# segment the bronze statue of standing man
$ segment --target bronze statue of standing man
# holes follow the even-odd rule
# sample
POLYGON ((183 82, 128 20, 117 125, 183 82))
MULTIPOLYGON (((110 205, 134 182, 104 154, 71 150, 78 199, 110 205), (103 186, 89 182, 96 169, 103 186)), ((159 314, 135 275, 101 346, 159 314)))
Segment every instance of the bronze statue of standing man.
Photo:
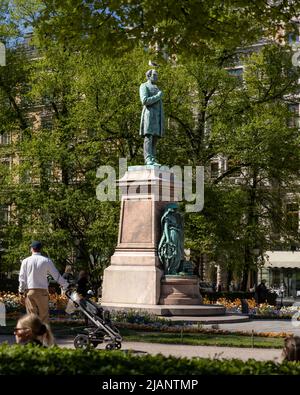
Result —
POLYGON ((164 133, 164 115, 162 101, 163 94, 156 84, 158 78, 158 74, 156 70, 152 69, 146 72, 147 82, 140 84, 140 98, 143 105, 140 127, 140 135, 144 136, 144 159, 146 165, 159 165, 156 158, 156 145, 158 138, 162 137, 164 133))

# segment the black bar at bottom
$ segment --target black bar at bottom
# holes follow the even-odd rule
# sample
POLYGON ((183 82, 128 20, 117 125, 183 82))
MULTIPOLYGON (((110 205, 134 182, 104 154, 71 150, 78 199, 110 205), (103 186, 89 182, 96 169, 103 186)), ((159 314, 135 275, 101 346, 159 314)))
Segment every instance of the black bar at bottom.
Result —
POLYGON ((262 388, 267 386, 268 392, 273 389, 288 388, 292 389, 294 385, 299 387, 300 381, 300 376, 211 376, 188 376, 178 375, 174 376, 164 375, 159 376, 129 375, 124 376, 116 375, 114 376, 0 376, 0 385, 1 393, 6 394, 5 389, 9 389, 9 393, 14 393, 18 390, 23 394, 28 394, 32 395, 45 393, 64 394, 72 394, 89 395, 93 390, 93 395, 98 393, 111 395, 115 393, 163 393, 167 392, 194 393, 202 394, 209 389, 208 395, 218 394, 219 390, 222 394, 243 394, 244 389, 262 388))

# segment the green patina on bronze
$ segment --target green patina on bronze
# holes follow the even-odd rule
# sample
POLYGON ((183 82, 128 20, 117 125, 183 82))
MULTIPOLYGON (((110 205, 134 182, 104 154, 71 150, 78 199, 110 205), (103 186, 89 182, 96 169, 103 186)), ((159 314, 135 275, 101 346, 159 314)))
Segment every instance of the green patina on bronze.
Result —
POLYGON ((156 158, 156 148, 157 140, 164 135, 164 114, 162 102, 163 92, 157 87, 156 83, 158 76, 157 70, 150 70, 146 72, 147 82, 140 84, 140 99, 143 105, 140 127, 140 135, 144 137, 144 159, 146 165, 159 165, 156 158))
POLYGON ((158 248, 158 252, 159 258, 163 266, 165 274, 170 274, 174 275, 182 273, 184 262, 184 243, 183 220, 181 215, 178 209, 178 203, 171 203, 166 206, 163 214, 161 219, 162 231, 162 236, 158 248))

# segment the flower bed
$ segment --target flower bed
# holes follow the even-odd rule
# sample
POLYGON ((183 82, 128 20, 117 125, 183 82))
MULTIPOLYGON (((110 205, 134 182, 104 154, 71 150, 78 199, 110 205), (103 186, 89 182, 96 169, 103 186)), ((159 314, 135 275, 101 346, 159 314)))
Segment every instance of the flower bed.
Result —
MULTIPOLYGON (((18 312, 22 312, 24 311, 24 307, 22 303, 19 295, 11 292, 0 292, 0 302, 4 303, 6 308, 6 312, 9 313, 18 312)), ((64 312, 68 301, 66 296, 57 294, 49 294, 49 309, 53 311, 57 311, 64 312)))
POLYGON ((24 306, 21 303, 19 295, 11 292, 0 292, 0 302, 5 304, 6 311, 7 313, 16 312, 20 312, 24 310, 24 306))
POLYGON ((110 315, 112 320, 119 323, 127 323, 140 325, 144 325, 150 324, 156 326, 164 325, 169 326, 174 325, 174 322, 169 319, 157 316, 146 311, 144 312, 137 311, 133 310, 127 311, 112 311, 110 315))
POLYGON ((64 295, 62 295, 55 293, 51 293, 53 294, 49 294, 49 309, 52 310, 65 311, 68 302, 68 298, 64 295))
POLYGON ((199 333, 203 334, 226 335, 249 336, 262 337, 281 338, 285 338, 293 335, 292 333, 282 332, 265 332, 243 331, 235 331, 233 332, 229 330, 206 328, 202 327, 201 325, 197 326, 191 324, 185 325, 181 325, 175 324, 171 326, 160 324, 162 325, 144 324, 137 324, 131 323, 120 322, 116 325, 120 329, 130 329, 142 331, 147 332, 152 332, 177 333, 186 333, 195 334, 199 333))
MULTIPOLYGON (((130 311, 115 311, 111 312, 111 319, 119 329, 130 329, 148 332, 183 333, 199 333, 221 335, 233 334, 231 331, 211 328, 206 328, 200 323, 197 324, 193 321, 175 321, 146 312, 132 310, 130 311)), ((56 306, 61 308, 67 303, 67 299, 59 295, 51 295, 50 300, 50 319, 51 323, 59 323, 68 325, 84 323, 81 312, 77 311, 71 315, 66 314, 64 309, 57 309, 56 306)), ((290 319, 293 314, 300 311, 300 306, 282 307, 279 312, 275 312, 273 306, 263 305, 256 306, 254 299, 249 299, 249 308, 252 315, 256 314, 256 317, 265 318, 275 317, 288 318, 290 319)), ((1 293, 0 299, 10 309, 6 316, 11 319, 17 319, 25 312, 24 307, 20 304, 18 295, 10 293, 1 293)), ((251 331, 235 331, 234 334, 244 336, 278 337, 283 338, 291 335, 285 332, 275 333, 277 332, 261 332, 259 333, 251 331)), ((226 307, 228 311, 239 313, 241 312, 241 300, 229 301, 223 298, 217 301, 217 304, 222 304, 226 307)))
MULTIPOLYGON (((251 318, 260 319, 292 319, 293 317, 299 320, 295 315, 297 312, 300 317, 300 306, 292 306, 277 308, 274 306, 266 304, 261 304, 257 305, 254 299, 247 299, 249 310, 249 314, 251 318)), ((146 324, 150 322, 154 324, 158 324, 162 323, 169 326, 173 326, 173 322, 146 312, 142 313, 133 310, 128 312, 121 311, 112 313, 113 320, 117 322, 124 322, 142 324, 146 324)), ((8 317, 17 317, 21 314, 25 313, 25 308, 21 303, 19 295, 11 292, 0 292, 0 302, 4 303, 8 317)), ((66 296, 54 293, 49 295, 49 307, 51 316, 68 316, 65 312, 68 300, 66 296)), ((204 304, 211 304, 224 305, 228 313, 242 314, 241 300, 238 298, 232 301, 225 298, 220 298, 213 302, 206 298, 203 299, 204 304)))
MULTIPOLYGON (((297 312, 300 316, 300 306, 285 306, 278 308, 272 305, 269 305, 265 303, 261 304, 257 304, 254 298, 250 299, 247 299, 249 310, 249 314, 251 318, 276 319, 292 319, 297 312)), ((241 300, 236 298, 233 302, 224 298, 219 298, 217 301, 213 302, 205 298, 203 301, 204 304, 217 304, 225 306, 228 313, 232 313, 241 314, 242 310, 241 300)), ((300 318, 295 318, 298 320, 300 318)))

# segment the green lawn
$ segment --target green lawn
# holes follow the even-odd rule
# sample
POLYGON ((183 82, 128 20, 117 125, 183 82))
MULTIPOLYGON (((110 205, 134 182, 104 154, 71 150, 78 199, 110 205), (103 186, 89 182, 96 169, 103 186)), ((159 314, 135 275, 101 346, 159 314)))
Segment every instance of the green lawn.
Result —
MULTIPOLYGON (((155 343, 176 344, 215 346, 244 347, 271 348, 283 348, 284 338, 277 338, 253 336, 238 335, 233 333, 229 334, 190 333, 172 333, 150 332, 144 332, 128 329, 121 329, 121 333, 124 341, 145 342, 155 343)), ((55 337, 75 336, 84 327, 82 323, 72 322, 68 324, 64 322, 57 322, 51 324, 52 329, 55 337)), ((16 320, 8 320, 6 327, 0 327, 0 335, 6 335, 13 334, 13 330, 16 324, 16 320)))
POLYGON ((121 331, 124 340, 129 341, 146 342, 170 344, 204 345, 211 346, 247 347, 270 348, 283 348, 284 341, 283 338, 276 338, 253 336, 247 336, 235 335, 234 333, 226 335, 220 334, 208 334, 204 333, 192 334, 183 333, 182 336, 179 332, 175 334, 171 333, 149 333, 126 330, 121 331))

